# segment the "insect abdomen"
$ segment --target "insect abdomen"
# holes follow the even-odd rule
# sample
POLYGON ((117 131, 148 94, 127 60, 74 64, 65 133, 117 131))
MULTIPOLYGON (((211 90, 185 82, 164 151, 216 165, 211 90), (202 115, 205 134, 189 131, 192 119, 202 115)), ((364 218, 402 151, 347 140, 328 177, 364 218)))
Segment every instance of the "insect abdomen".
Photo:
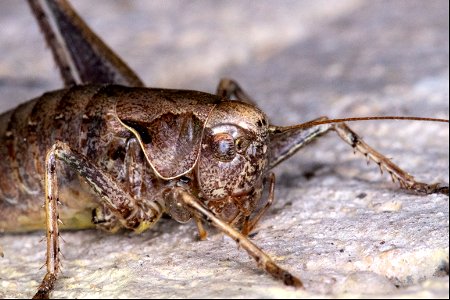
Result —
MULTIPOLYGON (((107 88, 102 86, 79 86, 47 93, 42 96, 23 104, 12 110, 0 115, 0 230, 10 231, 36 229, 45 225, 38 222, 44 218, 44 211, 41 207, 43 199, 43 178, 46 153, 53 143, 58 140, 67 143, 72 149, 90 157, 94 162, 106 151, 107 147, 102 147, 102 143, 108 144, 112 136, 103 135, 104 129, 110 125, 104 116, 110 116, 114 106, 111 99, 102 96, 101 90, 107 88)), ((88 210, 89 206, 85 205, 84 201, 88 201, 89 193, 72 181, 75 177, 73 172, 65 169, 62 183, 68 185, 67 193, 71 196, 76 196, 77 203, 68 203, 72 210, 66 214, 72 215, 77 214, 79 210, 88 210)))

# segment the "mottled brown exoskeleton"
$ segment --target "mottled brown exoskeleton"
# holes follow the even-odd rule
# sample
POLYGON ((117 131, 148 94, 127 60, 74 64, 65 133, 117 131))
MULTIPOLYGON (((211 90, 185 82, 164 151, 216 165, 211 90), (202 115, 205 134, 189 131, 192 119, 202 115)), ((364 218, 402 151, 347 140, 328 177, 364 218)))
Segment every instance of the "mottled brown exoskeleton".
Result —
POLYGON ((113 232, 123 227, 139 233, 151 227, 165 213, 183 224, 192 219, 197 223, 200 238, 206 238, 203 222, 208 222, 232 238, 255 259, 260 267, 289 286, 302 287, 302 282, 278 265, 247 238, 249 234, 274 200, 274 175, 269 171, 316 138, 334 130, 344 141, 388 172, 403 188, 420 193, 448 193, 448 186, 419 182, 369 146, 341 120, 318 119, 312 122, 290 127, 281 127, 270 124, 266 116, 233 80, 221 80, 215 95, 194 91, 145 88, 139 77, 95 36, 65 1, 43 0, 29 0, 33 12, 37 18, 60 69, 66 88, 44 94, 0 116, 0 157, 6 157, 0 161, 0 230, 9 232, 37 230, 45 227, 47 231, 47 272, 35 297, 47 298, 54 286, 60 267, 59 240, 59 219, 64 222, 63 228, 74 229, 97 227, 113 232), (41 194, 45 194, 45 211, 40 206, 41 194), (261 197, 265 188, 268 192, 267 200, 261 197), (20 229, 12 220, 20 219, 20 229))

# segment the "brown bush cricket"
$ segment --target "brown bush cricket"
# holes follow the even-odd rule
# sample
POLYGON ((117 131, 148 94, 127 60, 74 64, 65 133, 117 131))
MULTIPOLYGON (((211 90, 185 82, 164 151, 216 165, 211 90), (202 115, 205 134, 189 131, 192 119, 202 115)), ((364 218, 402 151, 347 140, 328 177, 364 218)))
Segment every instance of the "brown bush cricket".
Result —
POLYGON ((2 174, 13 174, 2 178, 1 187, 3 203, 0 226, 3 231, 23 231, 41 228, 43 215, 37 204, 38 195, 46 190, 47 232, 47 274, 36 297, 47 297, 53 287, 59 267, 58 219, 62 219, 67 228, 79 228, 97 226, 113 232, 122 227, 141 232, 152 226, 164 212, 179 222, 196 221, 201 239, 207 237, 202 224, 206 220, 231 237, 256 260, 259 266, 286 284, 301 287, 301 281, 276 263, 253 244, 247 237, 273 200, 274 177, 268 170, 291 156, 301 147, 329 131, 336 131, 344 141, 376 163, 404 188, 420 193, 448 193, 448 187, 417 182, 388 159, 368 146, 344 124, 336 121, 332 123, 318 122, 290 127, 274 127, 262 112, 254 107, 253 102, 233 80, 223 80, 218 88, 218 96, 191 91, 138 88, 143 82, 111 52, 99 45, 96 37, 90 34, 77 40, 78 18, 74 24, 67 23, 73 13, 64 1, 31 1, 35 12, 44 28, 67 86, 90 83, 115 83, 134 87, 92 85, 78 86, 44 95, 33 104, 26 104, 2 116, 0 131, 2 135, 2 157, 10 157, 0 163, 2 174), (72 167, 57 169, 57 160, 72 167), (245 103, 224 100, 232 95, 245 103), (27 203, 25 212, 16 203, 27 203), (265 188, 268 194, 267 199, 260 199, 265 188), (65 206, 56 208, 60 197, 65 206), (74 191, 81 192, 73 203, 74 191), (11 221, 20 219, 20 228, 11 221), (86 191, 93 189, 97 193, 93 196, 86 191), (58 38, 67 33, 63 43, 58 38), (40 185, 45 173, 45 185, 40 185), (95 50, 89 57, 90 47, 95 50))

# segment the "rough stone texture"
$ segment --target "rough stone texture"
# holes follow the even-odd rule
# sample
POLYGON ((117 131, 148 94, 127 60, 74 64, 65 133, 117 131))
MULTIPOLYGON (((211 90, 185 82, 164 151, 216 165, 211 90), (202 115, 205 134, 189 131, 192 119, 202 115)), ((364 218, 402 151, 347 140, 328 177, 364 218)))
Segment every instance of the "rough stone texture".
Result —
MULTIPOLYGON (((307 291, 298 291, 284 286, 259 270, 254 262, 229 239, 212 230, 207 241, 197 242, 195 224, 180 225, 170 220, 161 221, 155 229, 138 236, 126 233, 110 235, 95 231, 63 233, 64 269, 53 296, 82 298, 93 297, 232 297, 287 297, 448 297, 449 210, 448 197, 439 195, 417 196, 400 190, 372 165, 368 166, 333 134, 297 155, 277 170, 276 202, 260 224, 253 240, 279 263, 304 280, 307 291)), ((339 1, 330 6, 329 1, 120 1, 115 2, 82 0, 74 3, 88 23, 136 69, 146 83, 152 86, 195 89, 212 92, 221 77, 228 76, 238 80, 277 124, 294 124, 324 115, 339 117, 375 115, 411 115, 449 118, 449 1, 339 1)), ((62 85, 50 56, 24 2, 4 0, 0 2, 0 112, 62 85)), ((448 125, 408 122, 366 122, 351 125, 370 144, 425 182, 449 182, 448 125)), ((44 263, 45 243, 39 243, 41 232, 21 235, 0 234, 4 255, 0 260, 0 298, 31 297, 44 273, 39 267, 44 263)))

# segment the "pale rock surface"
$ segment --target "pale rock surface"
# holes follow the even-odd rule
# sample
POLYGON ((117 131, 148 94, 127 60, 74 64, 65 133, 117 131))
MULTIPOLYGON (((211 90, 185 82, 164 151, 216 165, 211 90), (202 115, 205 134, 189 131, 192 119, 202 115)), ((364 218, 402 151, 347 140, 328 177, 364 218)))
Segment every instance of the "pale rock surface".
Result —
MULTIPOLYGON (((256 267, 256 263, 231 240, 212 230, 207 241, 197 242, 195 224, 180 225, 170 220, 162 220, 155 229, 138 236, 126 233, 111 235, 96 231, 63 232, 63 269, 53 297, 69 298, 228 297, 232 298, 401 297, 448 297, 449 231, 449 198, 441 195, 417 196, 398 189, 386 176, 380 176, 375 165, 367 167, 362 157, 354 155, 349 147, 332 134, 305 150, 277 169, 276 203, 260 223, 253 241, 273 257, 278 263, 303 279, 307 289, 297 291, 274 280, 256 267)), ((449 118, 449 5, 447 1, 338 1, 330 5, 329 1, 97 1, 83 0, 73 3, 88 22, 151 86, 194 89, 213 92, 219 79, 225 76, 237 79, 258 102, 276 124, 291 125, 321 116, 342 117, 377 115, 409 115, 449 118)), ((2 0, 0 4, 0 112, 28 99, 62 86, 50 54, 24 1, 2 0)), ((448 125, 410 122, 365 122, 351 125, 373 146, 422 180, 449 183, 449 144, 448 125)), ((40 243, 42 232, 18 235, 0 234, 0 244, 5 255, 0 260, 0 298, 31 297, 44 274, 45 243, 40 243)))

